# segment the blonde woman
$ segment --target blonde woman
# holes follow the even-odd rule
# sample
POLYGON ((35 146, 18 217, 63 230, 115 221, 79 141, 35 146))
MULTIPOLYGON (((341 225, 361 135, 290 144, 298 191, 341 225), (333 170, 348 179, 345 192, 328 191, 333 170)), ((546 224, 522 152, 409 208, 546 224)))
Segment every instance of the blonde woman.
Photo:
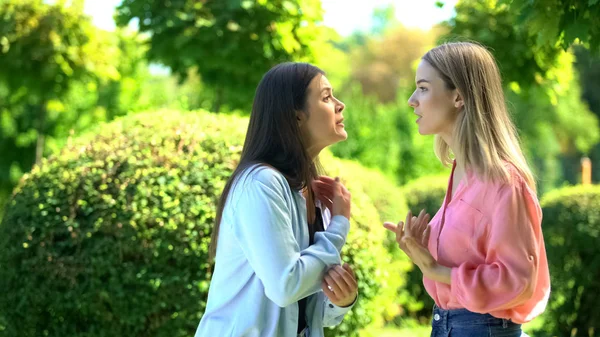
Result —
POLYGON ((442 163, 453 167, 443 205, 432 219, 423 211, 416 217, 409 213, 405 222, 383 224, 387 229, 394 231, 400 247, 423 272, 425 289, 435 302, 431 336, 522 336, 521 324, 530 321, 544 311, 550 292, 549 273, 541 225, 542 214, 536 194, 535 181, 520 148, 516 131, 507 111, 498 68, 492 55, 484 47, 471 43, 460 42, 443 44, 429 51, 423 56, 416 73, 416 89, 408 101, 417 116, 418 132, 423 135, 435 135, 435 151, 442 163))

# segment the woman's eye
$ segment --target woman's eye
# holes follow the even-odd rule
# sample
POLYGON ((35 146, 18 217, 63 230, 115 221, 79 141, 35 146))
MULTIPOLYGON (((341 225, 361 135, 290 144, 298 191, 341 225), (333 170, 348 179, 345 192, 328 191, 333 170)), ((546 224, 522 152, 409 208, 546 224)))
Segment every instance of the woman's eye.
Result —
POLYGON ((427 88, 425 87, 418 87, 422 92, 427 91, 427 88))
POLYGON ((326 102, 328 102, 331 96, 326 96, 323 100, 326 102))

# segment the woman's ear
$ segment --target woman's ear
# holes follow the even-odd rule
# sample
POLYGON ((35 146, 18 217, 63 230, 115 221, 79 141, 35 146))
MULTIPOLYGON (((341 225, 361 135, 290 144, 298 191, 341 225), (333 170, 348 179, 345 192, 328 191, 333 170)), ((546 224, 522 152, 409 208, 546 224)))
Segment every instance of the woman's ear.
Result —
POLYGON ((454 105, 456 109, 461 110, 464 106, 464 102, 461 94, 456 90, 455 93, 454 105))
POLYGON ((301 127, 305 122, 307 118, 307 114, 302 111, 296 111, 296 118, 299 126, 301 127))

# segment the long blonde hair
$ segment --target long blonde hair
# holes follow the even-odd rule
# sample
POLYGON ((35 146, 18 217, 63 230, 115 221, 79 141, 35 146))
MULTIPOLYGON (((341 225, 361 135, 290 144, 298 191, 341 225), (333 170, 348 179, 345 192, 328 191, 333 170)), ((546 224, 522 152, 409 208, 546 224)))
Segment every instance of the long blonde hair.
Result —
MULTIPOLYGON (((494 58, 487 49, 477 44, 468 42, 454 42, 443 44, 428 51, 422 58, 437 70, 449 90, 457 89, 464 102, 463 113, 458 115, 455 126, 453 143, 459 145, 455 147, 454 154, 461 165, 472 168, 482 179, 506 182, 510 181, 510 173, 504 162, 511 163, 530 187, 535 190, 535 180, 521 149, 516 129, 508 113, 499 70, 494 58)), ((450 146, 439 136, 435 138, 435 153, 443 164, 448 166, 452 163, 450 146)))

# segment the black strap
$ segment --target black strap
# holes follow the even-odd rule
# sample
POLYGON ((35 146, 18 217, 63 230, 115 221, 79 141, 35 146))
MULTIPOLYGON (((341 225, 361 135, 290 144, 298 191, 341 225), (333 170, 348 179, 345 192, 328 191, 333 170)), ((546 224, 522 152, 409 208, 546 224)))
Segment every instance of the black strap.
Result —
MULTIPOLYGON (((320 231, 324 231, 324 225, 320 207, 315 207, 315 220, 314 224, 308 224, 309 230, 309 245, 314 244, 314 236, 316 232, 320 231)), ((298 332, 298 333, 302 332, 307 326, 306 317, 306 306, 307 298, 304 298, 298 301, 299 307, 298 332)))

